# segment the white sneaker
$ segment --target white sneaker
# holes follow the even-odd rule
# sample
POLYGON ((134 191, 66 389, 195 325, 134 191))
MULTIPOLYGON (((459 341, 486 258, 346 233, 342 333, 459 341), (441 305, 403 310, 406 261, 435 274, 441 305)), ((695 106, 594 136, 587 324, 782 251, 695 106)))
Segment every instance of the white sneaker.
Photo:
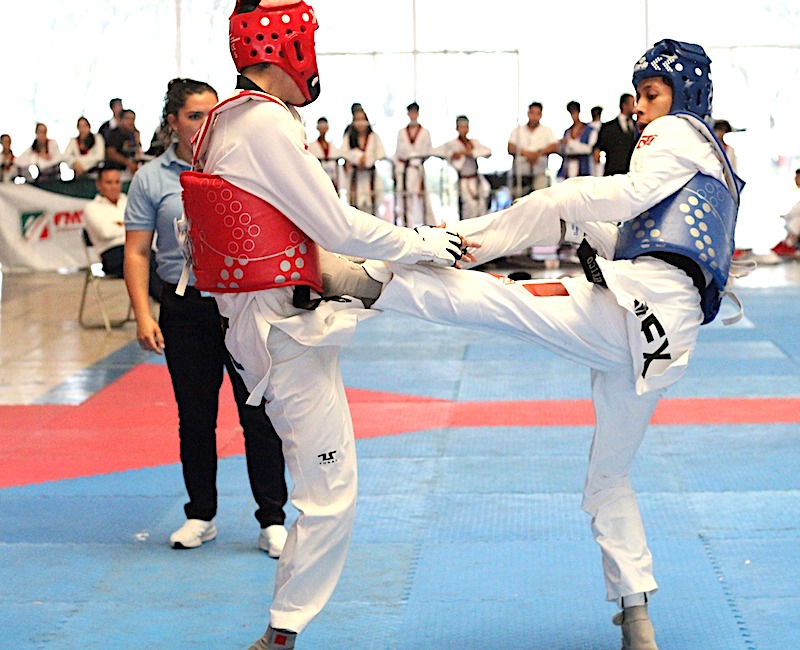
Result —
POLYGON ((655 632, 648 613, 647 605, 625 607, 612 618, 614 625, 622 626, 622 650, 658 650, 655 638, 655 632))
POLYGON ((249 650, 290 650, 295 648, 296 633, 283 630, 277 630, 269 627, 264 635, 251 646, 249 650))
POLYGON ((199 547, 203 543, 213 540, 217 535, 217 530, 213 522, 196 519, 188 519, 181 527, 170 536, 170 543, 172 548, 177 549, 186 549, 199 547))
POLYGON ((279 558, 283 550, 287 537, 287 531, 283 525, 272 525, 262 529, 259 536, 258 545, 259 549, 268 553, 269 556, 276 559, 279 558))

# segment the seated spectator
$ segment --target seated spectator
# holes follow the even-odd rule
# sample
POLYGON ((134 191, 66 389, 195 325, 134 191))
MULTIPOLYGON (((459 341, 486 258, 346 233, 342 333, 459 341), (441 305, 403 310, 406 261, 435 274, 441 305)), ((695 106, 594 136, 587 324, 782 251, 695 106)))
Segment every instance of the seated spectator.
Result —
POLYGON ((124 109, 120 116, 118 127, 109 131, 105 141, 106 151, 105 166, 123 171, 123 180, 129 180, 138 169, 141 153, 141 149, 138 132, 135 125, 135 112, 129 109, 124 109))
POLYGON ((9 134, 2 134, 0 137, 0 183, 13 182, 15 178, 19 175, 16 159, 11 148, 11 138, 9 134))
POLYGON ((22 169, 26 179, 39 183, 60 178, 59 166, 62 161, 61 151, 56 141, 47 137, 47 125, 37 122, 35 139, 30 147, 20 155, 17 163, 22 169))
POLYGON ((109 101, 109 106, 112 112, 112 117, 101 125, 97 132, 105 139, 107 138, 109 132, 119 126, 119 119, 120 115, 123 110, 123 103, 121 98, 114 98, 109 101))
MULTIPOLYGON (((785 239, 772 248, 772 252, 781 258, 800 259, 800 251, 798 248, 798 238, 800 238, 800 201, 798 201, 787 214, 783 215, 787 235, 785 239)), ((800 167, 795 171, 795 184, 800 190, 800 167)))
POLYGON ((91 126, 86 117, 80 117, 77 122, 78 135, 71 139, 64 153, 64 160, 78 177, 95 170, 99 164, 105 160, 105 143, 102 135, 91 133, 91 126))
MULTIPOLYGON (((99 170, 96 185, 98 193, 84 208, 85 228, 90 241, 99 254, 102 264, 102 269, 106 276, 122 278, 124 266, 124 250, 125 238, 124 215, 128 197, 122 193, 121 170, 104 167, 99 170)), ((155 254, 151 252, 150 295, 155 300, 160 302, 161 283, 155 272, 155 254)))
POLYGON ((172 142, 172 136, 169 129, 159 125, 155 130, 151 139, 148 150, 144 154, 145 159, 148 161, 163 154, 172 142))

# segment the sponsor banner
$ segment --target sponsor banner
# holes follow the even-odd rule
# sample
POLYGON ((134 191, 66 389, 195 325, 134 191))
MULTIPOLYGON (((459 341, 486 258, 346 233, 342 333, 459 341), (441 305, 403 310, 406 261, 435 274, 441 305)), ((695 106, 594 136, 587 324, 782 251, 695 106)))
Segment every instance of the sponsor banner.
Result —
POLYGON ((0 184, 0 263, 5 270, 54 270, 86 267, 86 260, 82 244, 83 210, 88 200, 47 191, 31 185, 0 184))

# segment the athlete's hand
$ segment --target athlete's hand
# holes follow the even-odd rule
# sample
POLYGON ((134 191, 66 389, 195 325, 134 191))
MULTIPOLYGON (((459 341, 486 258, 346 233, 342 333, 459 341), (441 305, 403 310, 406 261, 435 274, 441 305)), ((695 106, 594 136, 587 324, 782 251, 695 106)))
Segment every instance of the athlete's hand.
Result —
POLYGON ((163 354, 164 344, 163 335, 157 322, 149 314, 137 319, 137 338, 140 348, 144 350, 153 352, 160 355, 163 354))
MULTIPOLYGON (((473 254, 469 252, 469 248, 475 249, 480 248, 481 244, 475 241, 468 240, 459 234, 461 245, 461 257, 460 261, 470 263, 475 262, 476 258, 473 254)), ((439 227, 446 229, 446 224, 442 223, 439 227)), ((456 268, 461 268, 460 263, 455 263, 456 268)))
MULTIPOLYGON (((476 261, 476 257, 472 253, 468 252, 469 248, 475 249, 481 247, 481 244, 475 241, 468 240, 459 234, 457 233, 460 239, 460 244, 461 256, 460 261, 471 263, 476 261)), ((447 230, 446 222, 434 227, 447 230)), ((460 262, 453 265, 457 268, 462 268, 460 262)))
POLYGON ((435 227, 427 226, 419 226, 414 229, 430 247, 431 259, 424 260, 442 266, 454 266, 460 269, 459 260, 470 262, 476 261, 474 257, 467 249, 471 247, 476 248, 480 246, 477 242, 468 241, 457 233, 447 230, 444 224, 435 227))

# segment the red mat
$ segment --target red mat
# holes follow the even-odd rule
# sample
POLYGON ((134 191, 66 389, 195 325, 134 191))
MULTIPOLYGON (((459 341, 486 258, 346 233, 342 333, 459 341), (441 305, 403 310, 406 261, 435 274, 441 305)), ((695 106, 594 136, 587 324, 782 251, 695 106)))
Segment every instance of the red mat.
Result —
MULTIPOLYGON (((178 463, 177 412, 167 371, 164 366, 141 364, 79 406, 0 406, 0 421, 2 425, 2 449, 0 453, 0 488, 178 463)), ((591 426, 595 422, 590 400, 571 400, 460 402, 357 389, 347 390, 357 438, 367 438, 450 427, 547 426, 591 426)), ((675 425, 774 423, 800 423, 800 398, 726 398, 722 399, 663 399, 653 418, 653 424, 675 425)), ((243 441, 228 379, 223 390, 218 427, 218 449, 221 458, 243 453, 243 441)))

